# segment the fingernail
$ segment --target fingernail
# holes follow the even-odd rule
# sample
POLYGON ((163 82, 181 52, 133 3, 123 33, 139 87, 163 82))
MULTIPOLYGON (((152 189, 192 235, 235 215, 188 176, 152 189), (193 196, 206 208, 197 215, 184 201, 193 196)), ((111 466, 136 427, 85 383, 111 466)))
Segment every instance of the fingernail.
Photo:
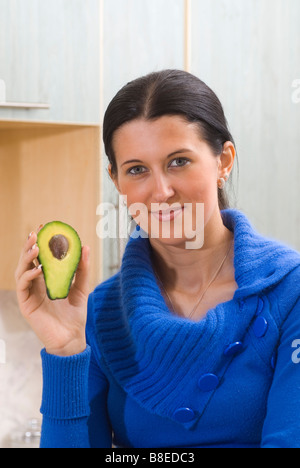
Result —
POLYGON ((31 254, 33 250, 34 251, 36 249, 37 245, 38 244, 34 244, 28 251, 28 254, 31 254))
POLYGON ((28 241, 30 239, 33 234, 33 232, 31 232, 28 236, 28 241))

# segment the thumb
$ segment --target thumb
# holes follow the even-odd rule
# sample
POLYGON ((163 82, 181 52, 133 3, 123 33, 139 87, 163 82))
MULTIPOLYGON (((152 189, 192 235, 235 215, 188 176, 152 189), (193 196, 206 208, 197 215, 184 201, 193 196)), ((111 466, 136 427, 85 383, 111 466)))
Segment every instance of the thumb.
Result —
POLYGON ((85 295, 87 296, 89 292, 89 280, 90 258, 90 247, 86 246, 82 247, 82 252, 80 261, 77 270, 73 287, 81 292, 85 295))

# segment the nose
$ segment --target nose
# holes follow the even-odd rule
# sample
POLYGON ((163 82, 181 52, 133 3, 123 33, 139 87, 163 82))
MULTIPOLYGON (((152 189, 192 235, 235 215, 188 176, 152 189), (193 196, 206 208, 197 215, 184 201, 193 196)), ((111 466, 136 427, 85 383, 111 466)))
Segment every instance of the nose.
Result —
POLYGON ((171 184, 169 178, 165 175, 159 174, 161 175, 155 175, 154 178, 152 197, 153 202, 158 203, 163 203, 170 199, 172 197, 173 197, 175 193, 174 189, 171 184))

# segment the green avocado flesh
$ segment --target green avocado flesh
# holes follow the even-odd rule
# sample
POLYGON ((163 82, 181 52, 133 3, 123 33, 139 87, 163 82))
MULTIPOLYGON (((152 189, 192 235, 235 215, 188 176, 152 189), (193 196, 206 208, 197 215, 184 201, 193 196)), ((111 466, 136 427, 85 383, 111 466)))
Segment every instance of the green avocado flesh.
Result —
POLYGON ((48 296, 51 300, 64 299, 68 296, 72 283, 73 278, 76 272, 81 256, 81 252, 82 248, 80 239, 76 231, 69 225, 59 221, 55 221, 47 224, 42 228, 38 234, 37 242, 39 249, 39 254, 38 259, 43 268, 44 277, 48 296))

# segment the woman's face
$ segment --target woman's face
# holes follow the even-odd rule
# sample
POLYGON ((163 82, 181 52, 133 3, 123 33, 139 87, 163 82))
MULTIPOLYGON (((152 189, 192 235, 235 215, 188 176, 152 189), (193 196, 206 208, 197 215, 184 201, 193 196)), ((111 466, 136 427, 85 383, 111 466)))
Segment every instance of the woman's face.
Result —
POLYGON ((232 143, 226 142, 227 148, 222 155, 216 157, 207 143, 200 138, 198 128, 193 124, 186 121, 181 116, 165 116, 153 121, 141 119, 135 120, 123 125, 114 133, 113 144, 117 167, 117 175, 113 176, 109 167, 110 174, 120 194, 127 197, 127 204, 130 213, 144 231, 148 233, 150 238, 156 238, 168 245, 177 245, 192 238, 197 229, 204 227, 215 213, 219 212, 218 205, 218 179, 230 174, 234 156, 232 143), (204 203, 204 218, 200 208, 204 203), (174 211, 170 211, 170 206, 174 204, 174 211), (139 206, 144 209, 138 211, 139 206))

